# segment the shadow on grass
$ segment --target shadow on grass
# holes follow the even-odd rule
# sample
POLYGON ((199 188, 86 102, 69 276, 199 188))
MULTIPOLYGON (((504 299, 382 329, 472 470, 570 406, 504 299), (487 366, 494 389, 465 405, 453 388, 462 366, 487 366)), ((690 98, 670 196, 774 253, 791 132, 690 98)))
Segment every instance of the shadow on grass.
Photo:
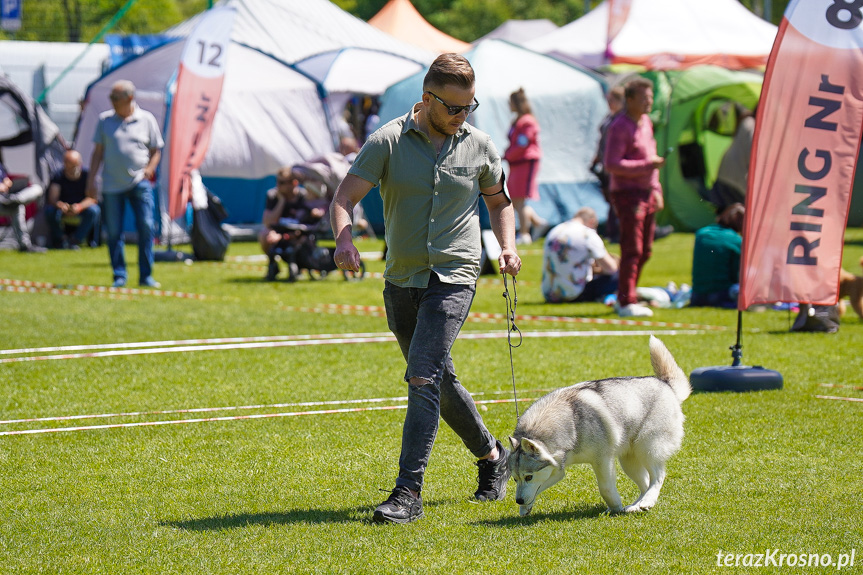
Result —
POLYGON ((511 528, 521 528, 543 522, 569 522, 590 519, 595 519, 606 516, 607 507, 601 504, 591 505, 580 505, 569 511, 557 511, 544 513, 535 509, 526 517, 519 516, 517 507, 513 507, 514 515, 494 520, 484 520, 473 523, 479 526, 491 526, 511 528))
MULTIPOLYGON (((252 526, 260 526, 267 527, 281 525, 288 525, 304 523, 309 524, 344 523, 372 523, 373 506, 358 507, 342 509, 299 509, 282 512, 256 513, 244 513, 178 521, 161 521, 162 526, 188 531, 203 532, 246 528, 252 526)), ((454 501, 432 501, 424 502, 425 509, 435 506, 454 503, 454 501)))
POLYGON ((259 285, 271 284, 275 285, 281 283, 287 283, 280 278, 276 281, 269 282, 264 280, 263 276, 246 276, 242 277, 238 277, 222 279, 222 282, 228 284, 261 284, 259 285))
POLYGON ((287 525, 301 523, 351 523, 371 519, 370 507, 357 508, 320 510, 312 509, 301 509, 282 512, 260 513, 245 513, 178 521, 163 521, 161 525, 188 531, 216 531, 243 528, 254 526, 262 526, 287 525))

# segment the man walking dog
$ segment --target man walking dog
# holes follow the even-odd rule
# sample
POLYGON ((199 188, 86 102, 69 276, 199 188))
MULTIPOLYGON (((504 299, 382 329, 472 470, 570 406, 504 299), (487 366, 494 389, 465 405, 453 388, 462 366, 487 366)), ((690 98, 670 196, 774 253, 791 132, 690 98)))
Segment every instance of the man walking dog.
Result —
POLYGON ((434 61, 424 79, 422 99, 407 114, 384 125, 370 136, 335 195, 331 211, 331 222, 336 240, 335 262, 341 269, 359 271, 360 256, 351 239, 353 207, 378 183, 384 205, 387 247, 384 298, 388 322, 407 362, 408 399, 396 485, 389 498, 374 510, 374 521, 406 523, 423 517, 421 489, 441 416, 458 435, 478 460, 479 476, 475 500, 501 500, 506 492, 508 450, 487 430, 470 395, 456 377, 450 350, 469 312, 479 275, 481 246, 478 210, 480 196, 488 206, 492 228, 502 249, 499 259, 500 272, 516 276, 522 264, 515 247, 515 229, 512 205, 504 190, 500 157, 489 136, 464 122, 477 107, 474 72, 468 61, 458 54, 443 54, 434 61))

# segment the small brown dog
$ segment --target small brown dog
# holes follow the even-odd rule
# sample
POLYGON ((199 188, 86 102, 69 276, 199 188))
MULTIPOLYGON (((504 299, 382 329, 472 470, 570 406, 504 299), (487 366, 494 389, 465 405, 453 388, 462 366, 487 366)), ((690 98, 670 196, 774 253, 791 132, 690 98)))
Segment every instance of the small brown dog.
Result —
MULTIPOLYGON (((849 298, 851 306, 860 318, 863 318, 863 277, 857 276, 843 269, 840 269, 839 290, 839 297, 840 311, 844 316, 845 308, 844 298, 849 298)), ((863 267, 863 257, 860 262, 863 267)))

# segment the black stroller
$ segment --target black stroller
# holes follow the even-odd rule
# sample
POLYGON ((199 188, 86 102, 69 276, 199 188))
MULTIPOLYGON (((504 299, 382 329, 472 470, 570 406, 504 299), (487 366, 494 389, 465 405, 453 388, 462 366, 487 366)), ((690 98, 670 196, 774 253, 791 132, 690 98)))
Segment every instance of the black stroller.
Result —
MULTIPOLYGON (((318 234, 326 233, 317 226, 304 224, 288 219, 283 218, 273 229, 282 235, 282 239, 268 252, 269 264, 267 276, 267 281, 274 281, 280 272, 279 259, 286 264, 288 273, 287 282, 296 282, 303 271, 307 272, 311 280, 324 279, 329 273, 338 269, 333 256, 334 249, 317 245, 318 234)), ((341 270, 345 280, 361 280, 365 273, 365 264, 361 260, 359 272, 341 270)))

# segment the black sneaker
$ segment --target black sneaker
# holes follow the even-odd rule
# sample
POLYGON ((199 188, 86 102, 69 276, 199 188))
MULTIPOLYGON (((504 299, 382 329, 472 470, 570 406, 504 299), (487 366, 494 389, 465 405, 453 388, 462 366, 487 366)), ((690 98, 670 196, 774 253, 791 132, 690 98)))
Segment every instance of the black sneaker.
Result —
POLYGON ((509 473, 507 462, 509 451, 503 447, 500 441, 496 441, 499 453, 498 460, 493 460, 485 459, 477 461, 478 471, 478 488, 473 497, 479 501, 493 501, 502 500, 506 493, 506 485, 509 478, 509 473))
POLYGON ((408 523, 423 517, 422 500, 420 496, 414 497, 406 487, 401 486, 397 486, 392 491, 390 497, 376 508, 374 512, 373 518, 375 522, 384 523, 396 523, 403 524, 408 523))

